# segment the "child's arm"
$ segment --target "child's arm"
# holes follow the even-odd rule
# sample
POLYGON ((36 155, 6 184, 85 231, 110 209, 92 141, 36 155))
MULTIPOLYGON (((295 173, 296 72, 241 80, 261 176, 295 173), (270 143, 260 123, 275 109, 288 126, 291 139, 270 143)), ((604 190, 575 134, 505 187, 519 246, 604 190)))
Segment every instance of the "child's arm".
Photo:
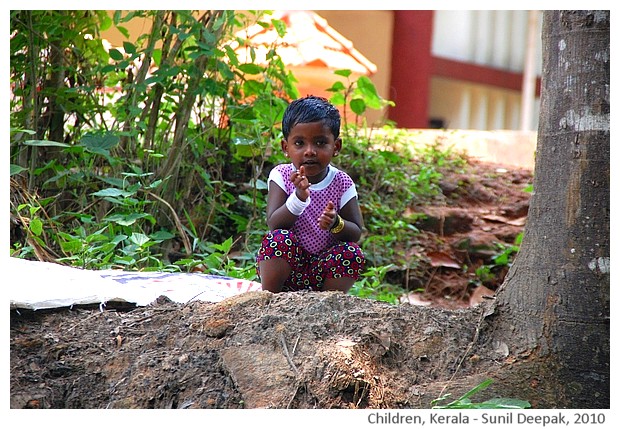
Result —
MULTIPOLYGON (((298 216, 291 212, 286 203, 289 197, 283 189, 273 182, 270 182, 269 186, 267 204, 267 225, 271 230, 278 229, 287 229, 293 226, 298 216)), ((292 173, 289 179, 293 182, 296 188, 296 192, 297 198, 300 202, 304 202, 308 200, 310 192, 309 190, 310 184, 305 174, 303 165, 298 171, 292 173)))

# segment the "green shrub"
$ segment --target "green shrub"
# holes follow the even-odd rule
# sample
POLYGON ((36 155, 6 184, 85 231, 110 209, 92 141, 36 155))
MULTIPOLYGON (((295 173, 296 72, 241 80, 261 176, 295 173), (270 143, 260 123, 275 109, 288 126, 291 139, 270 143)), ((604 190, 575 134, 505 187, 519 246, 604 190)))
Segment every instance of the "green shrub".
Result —
MULTIPOLYGON (((107 268, 180 271, 204 269, 214 273, 256 280, 254 256, 266 231, 266 176, 272 166, 285 160, 279 147, 281 118, 289 99, 296 98, 295 77, 287 71, 274 45, 265 64, 244 63, 233 48, 245 42, 235 31, 269 14, 228 11, 117 11, 110 17, 105 11, 11 11, 11 218, 11 254, 21 258, 47 259, 91 269, 107 268), (150 20, 153 30, 107 51, 98 32, 113 26, 126 35, 125 23, 138 18, 150 20)), ((459 168, 463 160, 448 149, 411 143, 412 136, 387 124, 380 129, 368 127, 363 116, 370 109, 382 109, 394 103, 381 98, 368 77, 352 79, 350 70, 339 70, 334 73, 347 79, 330 87, 332 102, 344 108, 343 133, 345 152, 334 161, 355 179, 366 228, 360 243, 367 257, 367 271, 351 291, 355 295, 397 303, 403 287, 385 280, 391 269, 416 270, 420 262, 406 251, 416 243, 418 214, 412 208, 440 196, 438 184, 445 168, 459 168)), ((278 31, 286 31, 283 22, 272 20, 278 31)))

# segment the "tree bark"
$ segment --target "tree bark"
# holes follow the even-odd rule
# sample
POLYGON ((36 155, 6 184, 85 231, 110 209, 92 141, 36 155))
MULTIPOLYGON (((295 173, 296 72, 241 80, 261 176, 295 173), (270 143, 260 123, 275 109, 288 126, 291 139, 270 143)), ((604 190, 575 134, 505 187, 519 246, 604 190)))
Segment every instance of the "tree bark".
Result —
POLYGON ((545 11, 543 15, 543 69, 540 118, 532 198, 522 244, 522 248, 498 293, 493 318, 494 332, 487 340, 489 345, 509 351, 505 360, 521 370, 519 379, 508 377, 516 390, 535 388, 540 394, 539 407, 608 408, 610 403, 610 238, 610 32, 610 11, 545 11))

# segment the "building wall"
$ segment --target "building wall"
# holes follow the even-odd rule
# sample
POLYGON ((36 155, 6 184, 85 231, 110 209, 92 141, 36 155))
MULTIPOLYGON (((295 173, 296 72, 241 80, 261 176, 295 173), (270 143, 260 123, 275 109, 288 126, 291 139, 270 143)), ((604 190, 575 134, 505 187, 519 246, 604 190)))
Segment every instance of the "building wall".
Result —
MULTIPOLYGON (((489 10, 467 11, 443 11, 435 11, 432 53, 436 56, 521 73, 525 70, 528 39, 528 11, 489 10)), ((448 128, 489 130, 498 129, 520 129, 522 95, 520 91, 510 90, 435 77, 432 81, 430 112, 431 117, 444 118, 448 128)), ((541 76, 542 58, 540 34, 541 30, 541 20, 537 20, 537 36, 534 48, 534 60, 533 69, 536 76, 541 76)), ((533 99, 531 107, 524 112, 529 114, 530 130, 536 130, 539 107, 539 99, 533 99)))
MULTIPOLYGON (((525 69, 528 38, 528 11, 482 10, 433 11, 432 56, 444 58, 520 73, 525 69)), ((522 91, 435 76, 430 79, 429 118, 443 122, 444 127, 455 129, 471 129, 488 130, 503 129, 518 130, 521 124, 522 91)), ((351 40, 356 48, 377 65, 379 71, 371 77, 381 95, 390 99, 390 68, 392 43, 406 43, 406 41, 392 41, 393 21, 393 11, 376 10, 346 11, 320 10, 315 11, 327 20, 332 27, 351 40)), ((536 130, 538 123, 539 101, 536 97, 525 111, 529 117, 529 130, 536 130)), ((541 63, 540 20, 534 55, 534 74, 540 77, 541 63)), ((376 113, 368 116, 375 122, 382 113, 376 113)))
MULTIPOLYGON (((481 10, 459 11, 442 10, 434 12, 434 33, 432 50, 434 55, 519 72, 523 70, 524 66, 527 37, 528 11, 520 10, 515 11, 503 10, 481 10)), ((537 69, 540 73, 541 62, 537 61, 537 69)), ((540 55, 540 43, 537 48, 540 55)))

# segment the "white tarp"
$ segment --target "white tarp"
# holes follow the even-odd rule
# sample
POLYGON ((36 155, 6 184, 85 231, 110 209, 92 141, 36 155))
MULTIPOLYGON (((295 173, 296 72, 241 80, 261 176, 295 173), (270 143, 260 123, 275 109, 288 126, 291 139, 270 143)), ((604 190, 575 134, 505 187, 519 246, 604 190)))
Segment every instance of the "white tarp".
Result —
POLYGON ((10 257, 8 263, 8 271, 10 278, 15 279, 10 283, 5 283, 10 299, 11 308, 44 309, 90 304, 104 304, 111 301, 129 302, 141 306, 150 304, 160 296, 165 296, 175 302, 184 303, 194 300, 213 302, 218 302, 228 297, 252 290, 261 290, 260 283, 241 279, 195 273, 138 272, 116 270, 87 270, 46 262, 32 261, 10 257))

